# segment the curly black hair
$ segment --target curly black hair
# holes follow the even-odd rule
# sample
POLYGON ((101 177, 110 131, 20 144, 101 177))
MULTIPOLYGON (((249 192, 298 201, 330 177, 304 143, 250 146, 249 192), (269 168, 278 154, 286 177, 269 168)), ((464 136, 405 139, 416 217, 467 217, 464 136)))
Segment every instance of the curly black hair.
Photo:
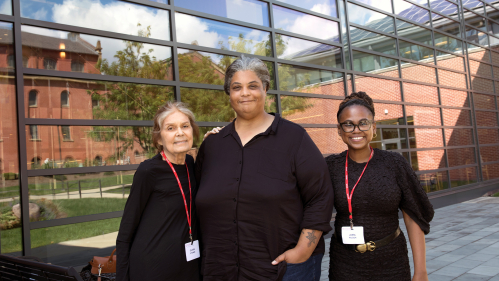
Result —
POLYGON ((339 108, 337 114, 337 118, 339 121, 339 117, 342 111, 346 108, 353 105, 360 105, 365 107, 372 113, 373 117, 375 116, 375 112, 373 100, 364 92, 360 91, 355 93, 353 93, 348 96, 340 103, 339 108))

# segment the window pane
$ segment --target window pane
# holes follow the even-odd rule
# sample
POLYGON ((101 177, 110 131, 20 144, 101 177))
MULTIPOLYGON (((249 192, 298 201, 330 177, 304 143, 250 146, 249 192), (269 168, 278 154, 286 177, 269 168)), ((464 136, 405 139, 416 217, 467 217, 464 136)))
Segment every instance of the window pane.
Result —
POLYGON ((465 23, 467 24, 483 31, 487 31, 487 29, 485 23, 485 19, 474 14, 470 14, 470 17, 465 18, 465 23))
POLYGON ((431 31, 425 28, 419 27, 421 26, 414 25, 408 22, 396 19, 396 23, 397 29, 397 35, 402 36, 414 41, 429 45, 433 45, 431 31))
POLYGON ((445 167, 445 161, 444 150, 431 150, 427 151, 419 151, 411 152, 412 167, 414 171, 433 170, 439 169, 445 167))
POLYGON ((399 48, 400 56, 404 58, 422 62, 427 63, 434 64, 434 53, 433 49, 428 48, 405 41, 401 40, 399 40, 399 48))
POLYGON ((412 119, 413 122, 409 125, 414 125, 419 126, 423 125, 434 126, 442 126, 440 115, 440 108, 430 107, 408 106, 406 106, 406 110, 407 120, 412 119))
POLYGON ((263 31, 202 18, 180 13, 175 13, 176 21, 177 41, 183 43, 239 52, 264 56, 272 56, 271 46, 269 41, 271 33, 263 31))
POLYGON ((387 12, 392 13, 392 9, 391 2, 390 0, 379 0, 375 1, 369 0, 358 0, 358 2, 374 7, 387 12))
POLYGON ((437 58, 437 65, 459 71, 465 71, 465 69, 464 58, 456 55, 451 54, 437 50, 436 52, 437 58))
POLYGON ((218 16, 247 22, 260 25, 269 26, 268 9, 268 4, 262 1, 250 0, 217 0, 213 1, 193 0, 175 0, 174 5, 180 7, 206 13, 212 14, 218 16))
POLYGON ((499 131, 496 129, 479 129, 477 130, 478 134, 479 144, 494 144, 499 143, 499 131))
POLYGON ((347 148, 346 144, 338 137, 338 128, 304 128, 321 152, 323 154, 327 154, 340 153, 346 150, 347 148))
POLYGON ((152 120, 159 106, 163 105, 168 101, 174 99, 174 94, 173 87, 153 85, 99 81, 85 80, 69 78, 53 78, 38 76, 24 76, 25 101, 28 94, 31 96, 32 91, 37 91, 38 102, 36 108, 26 106, 26 118, 85 119, 130 120, 152 120), (60 95, 64 91, 70 91, 72 103, 70 107, 62 107, 60 95), (93 105, 95 100, 98 106, 93 105))
MULTIPOLYGON (((491 52, 490 52, 492 59, 492 63, 498 65, 499 65, 499 53, 497 53, 493 51, 491 52)), ((488 61, 486 62, 490 62, 490 60, 488 56, 488 50, 487 52, 487 56, 485 59, 485 55, 483 60, 488 61)), ((470 57, 471 59, 471 56, 470 57)))
POLYGON ((497 80, 499 80, 499 68, 497 67, 492 67, 493 69, 494 76, 493 78, 497 80))
POLYGON ((377 113, 375 117, 375 121, 376 121, 378 125, 404 125, 404 118, 403 110, 401 105, 393 104, 374 103, 375 112, 377 113))
POLYGON ((37 125, 38 139, 32 140, 28 135, 27 144, 27 153, 28 169, 43 169, 98 166, 109 165, 119 165, 138 164, 144 160, 156 155, 156 150, 153 146, 152 139, 152 127, 98 126, 70 126, 72 140, 63 140, 63 130, 59 129, 59 126, 47 126, 37 125), (136 154, 144 156, 136 158, 136 154))
POLYGON ((223 55, 192 50, 178 48, 179 79, 183 82, 202 83, 206 84, 223 85, 224 83, 225 71, 230 64, 238 58, 233 56, 223 55))
POLYGON ((495 98, 494 96, 481 94, 473 93, 474 103, 474 107, 478 109, 487 109, 496 110, 495 98))
POLYGON ((482 172, 484 180, 490 180, 499 178, 499 163, 495 163, 497 164, 483 165, 482 168, 482 172))
POLYGON ((477 60, 488 62, 490 63, 489 52, 489 51, 481 47, 474 45, 468 43, 468 54, 469 58, 471 58, 477 60))
POLYGON ((477 61, 471 60, 469 60, 470 67, 470 71, 472 75, 475 75, 484 76, 492 79, 492 68, 490 65, 481 63, 477 61))
POLYGON ((121 221, 121 217, 103 220, 73 224, 44 228, 34 229, 30 230, 32 254, 45 262, 64 267, 83 265, 88 263, 89 248, 80 246, 85 238, 91 238, 91 241, 100 241, 99 248, 91 248, 91 255, 102 256, 109 256, 116 246, 115 243, 121 221), (60 248, 66 249, 65 254, 61 254, 60 248))
POLYGON ((293 122, 301 124, 337 124, 336 113, 339 107, 341 100, 325 99, 291 96, 287 96, 281 95, 282 117, 293 122))
POLYGON ((170 16, 169 11, 155 8, 122 1, 112 0, 76 1, 53 1, 21 0, 21 16, 27 18, 77 26, 81 27, 120 33, 165 40, 170 40, 170 26, 169 28, 170 16))
POLYGON ((36 90, 32 90, 29 92, 28 105, 30 107, 36 107, 37 105, 37 92, 36 90))
POLYGON ((433 22, 433 28, 457 37, 461 37, 461 34, 460 23, 458 22, 445 17, 443 17, 437 14, 432 13, 433 22))
POLYGON ((476 163, 475 158, 475 149, 473 148, 461 148, 459 149, 451 149, 447 150, 449 163, 449 167, 451 167, 467 165, 476 163))
POLYGON ((450 170, 451 171, 449 171, 451 183, 451 187, 455 187, 474 183, 477 181, 476 176, 476 168, 474 167, 468 167, 470 168, 450 170))
POLYGON ((436 87, 410 83, 403 83, 404 89, 404 101, 412 103, 416 103, 435 104, 435 105, 439 104, 438 91, 436 87))
POLYGON ((448 188, 448 172, 446 171, 442 171, 444 172, 439 172, 423 174, 418 175, 419 180, 424 189, 427 193, 435 191, 443 190, 448 188))
POLYGON ((461 110, 457 109, 451 109, 443 108, 442 111, 445 126, 471 126, 471 111, 465 109, 461 110))
POLYGON ((465 28, 465 35, 467 40, 471 42, 485 46, 488 46, 489 44, 487 33, 467 26, 465 28))
POLYGON ((465 74, 457 73, 441 69, 438 69, 439 80, 439 84, 442 85, 466 89, 466 76, 465 74))
POLYGON ((450 89, 440 88, 441 101, 442 105, 452 106, 463 107, 469 107, 468 95, 467 92, 456 90, 450 89))
MULTIPOLYGON (((441 129, 409 129, 409 139, 411 148, 421 148, 442 147, 443 145, 443 138, 441 129)), ((408 122, 410 126, 410 122, 408 118, 408 122)))
POLYGON ((75 61, 84 64, 83 72, 87 73, 166 80, 172 80, 171 59, 171 48, 162 46, 101 37, 96 36, 28 26, 22 26, 23 55, 29 58, 27 68, 52 69, 63 71, 72 71, 70 62, 75 61), (43 65, 38 64, 40 60, 44 60, 43 65))
POLYGON ((462 41, 456 39, 443 34, 439 33, 435 31, 434 33, 435 39, 435 46, 442 49, 449 51, 453 53, 462 53, 462 41))
POLYGON ((334 72, 322 70, 306 68, 283 64, 279 64, 278 67, 280 90, 285 91, 298 92, 316 94, 329 95, 344 96, 345 93, 344 88, 343 74, 338 72, 334 72))
POLYGON ((12 0, 0 0, 0 12, 1 14, 12 15, 12 0))
POLYGON ((497 161, 499 158, 499 146, 480 146, 480 148, 481 162, 487 163, 485 162, 488 162, 497 161))
POLYGON ((498 126, 497 113, 495 112, 475 111, 476 116, 477 126, 494 127, 498 126))
POLYGON ((337 14, 336 0, 314 0, 310 1, 294 0, 278 0, 281 2, 287 3, 301 8, 310 10, 319 13, 334 17, 338 17, 337 14))
MULTIPOLYGON (((393 17, 385 15, 381 13, 350 3, 348 3, 348 8, 349 22, 368 27, 368 28, 378 30, 387 33, 394 33, 394 26, 393 17)), ((358 33, 362 32, 358 30, 351 32, 352 39, 355 39, 358 33)))
POLYGON ((472 129, 445 129, 446 145, 449 146, 457 146, 472 145, 473 143, 473 133, 472 129))
POLYGON ((455 4, 448 1, 442 0, 440 1, 434 1, 432 4, 432 9, 435 11, 453 18, 458 19, 458 5, 455 4))
POLYGON ((417 64, 402 62, 402 78, 421 82, 436 84, 436 81, 435 68, 421 65, 417 64))
POLYGON ((422 24, 428 24, 429 26, 430 19, 428 10, 412 4, 406 1, 400 0, 394 0, 395 9, 395 13, 398 17, 402 17, 413 21, 422 24))
POLYGON ((357 91, 363 91, 367 93, 372 99, 383 100, 401 101, 400 82, 396 81, 364 76, 355 75, 355 85, 357 91), (384 89, 381 92, 380 89, 384 89))
POLYGON ((390 55, 396 56, 396 40, 393 38, 385 36, 375 33, 353 27, 349 28, 353 34, 356 30, 358 32, 354 38, 352 35, 352 42, 351 40, 352 47, 361 48, 370 51, 374 51, 390 55))
POLYGON ((313 37, 333 42, 339 42, 339 26, 337 22, 307 14, 282 7, 274 5, 273 10, 275 28, 299 34, 313 37))
POLYGON ((384 57, 376 55, 369 54, 352 50, 353 57, 354 61, 354 70, 364 72, 381 75, 393 77, 399 77, 398 70, 398 64, 397 60, 384 57))
POLYGON ((342 68, 341 48, 330 45, 319 43, 278 34, 276 34, 275 45, 276 43, 277 54, 278 58, 288 60, 313 64, 324 66, 328 66, 336 68, 342 68))
POLYGON ((491 80, 481 78, 477 77, 472 77, 472 82, 471 82, 473 90, 492 93, 494 92, 493 81, 491 80))
POLYGON ((479 1, 475 1, 465 0, 463 2, 463 7, 465 7, 472 10, 478 7, 482 7, 483 5, 483 3, 479 1))

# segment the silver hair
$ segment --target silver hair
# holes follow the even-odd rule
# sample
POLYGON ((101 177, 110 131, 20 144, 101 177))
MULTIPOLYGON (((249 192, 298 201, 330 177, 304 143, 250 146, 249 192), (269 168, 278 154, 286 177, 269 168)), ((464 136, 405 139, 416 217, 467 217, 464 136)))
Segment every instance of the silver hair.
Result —
POLYGON ((247 57, 243 55, 232 63, 227 69, 225 75, 224 91, 228 95, 230 95, 230 87, 231 81, 236 72, 241 71, 245 71, 249 70, 254 72, 261 81, 265 88, 265 91, 268 91, 270 84, 270 74, 268 69, 266 65, 261 59, 255 58, 247 57))

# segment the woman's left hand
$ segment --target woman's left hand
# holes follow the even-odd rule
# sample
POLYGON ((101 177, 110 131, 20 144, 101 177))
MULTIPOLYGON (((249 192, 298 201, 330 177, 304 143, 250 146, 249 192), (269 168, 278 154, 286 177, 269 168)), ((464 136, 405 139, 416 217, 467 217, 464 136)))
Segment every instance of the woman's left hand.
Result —
POLYGON ((290 263, 296 264, 297 263, 302 263, 308 260, 311 257, 307 253, 296 248, 291 249, 286 251, 275 259, 272 263, 272 265, 276 265, 283 261, 287 261, 285 262, 290 263))
POLYGON ((428 276, 426 272, 421 273, 415 272, 414 276, 413 277, 412 281, 429 281, 428 276))
POLYGON ((205 135, 204 134, 203 141, 210 135, 215 134, 219 134, 217 133, 221 132, 219 131, 225 127, 219 128, 221 127, 215 127, 217 128, 213 128, 210 132, 209 130, 205 135))

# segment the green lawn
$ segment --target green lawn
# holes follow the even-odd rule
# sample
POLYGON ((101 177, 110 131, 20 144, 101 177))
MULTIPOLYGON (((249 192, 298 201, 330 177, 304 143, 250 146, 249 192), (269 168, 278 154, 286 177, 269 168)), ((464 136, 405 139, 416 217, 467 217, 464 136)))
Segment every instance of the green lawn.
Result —
MULTIPOLYGON (((31 230, 31 243, 33 248, 61 242, 91 237, 108 233, 118 231, 121 218, 110 219, 55 227, 31 230)), ((127 199, 111 198, 85 198, 83 199, 54 200, 54 203, 58 204, 61 210, 66 213, 68 217, 80 216, 85 215, 110 212, 123 210, 127 199)), ((1 230, 1 243, 2 253, 18 252, 22 250, 21 232, 21 228, 1 230)))
MULTIPOLYGON (((107 190, 103 192, 111 193, 114 193, 123 194, 123 189, 124 188, 120 187, 119 188, 107 190)), ((131 185, 125 185, 125 186, 124 190, 125 188, 124 194, 130 194, 130 191, 131 185)))
POLYGON ((499 197, 499 192, 492 195, 494 197, 499 197))

